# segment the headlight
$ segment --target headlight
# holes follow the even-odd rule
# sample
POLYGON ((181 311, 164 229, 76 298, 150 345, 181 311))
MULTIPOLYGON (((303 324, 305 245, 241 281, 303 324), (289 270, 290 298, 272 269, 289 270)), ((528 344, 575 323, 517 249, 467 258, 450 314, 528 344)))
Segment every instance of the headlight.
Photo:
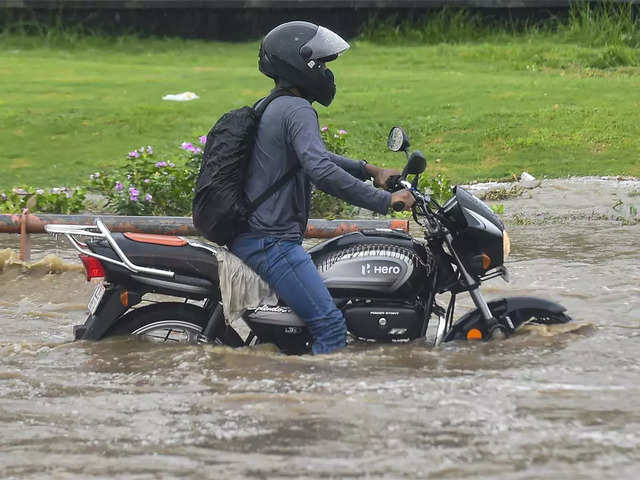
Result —
POLYGON ((511 244, 510 239, 505 229, 503 232, 503 258, 506 258, 505 259, 509 256, 511 248, 511 244))

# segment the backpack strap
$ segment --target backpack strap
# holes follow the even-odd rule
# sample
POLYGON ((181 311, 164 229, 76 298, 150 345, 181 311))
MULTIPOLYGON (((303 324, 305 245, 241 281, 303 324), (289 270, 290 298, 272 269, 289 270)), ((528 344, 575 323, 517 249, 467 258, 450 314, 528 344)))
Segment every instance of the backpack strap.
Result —
POLYGON ((293 93, 286 89, 275 89, 267 96, 255 103, 253 107, 257 114, 258 114, 258 118, 261 118, 268 105, 276 98, 283 96, 294 96, 293 93))
POLYGON ((251 213, 261 204, 278 190, 286 184, 290 179, 294 177, 298 170, 300 166, 295 166, 288 171, 265 191, 255 199, 249 203, 248 208, 248 213, 251 213))
MULTIPOLYGON (((260 205, 267 199, 286 184, 290 179, 294 177, 300 167, 297 165, 293 167, 255 199, 247 205, 247 209, 248 213, 252 213, 260 205)), ((281 96, 294 96, 289 90, 283 89, 276 89, 263 99, 257 102, 253 107, 260 119, 262 115, 271 101, 281 96)))

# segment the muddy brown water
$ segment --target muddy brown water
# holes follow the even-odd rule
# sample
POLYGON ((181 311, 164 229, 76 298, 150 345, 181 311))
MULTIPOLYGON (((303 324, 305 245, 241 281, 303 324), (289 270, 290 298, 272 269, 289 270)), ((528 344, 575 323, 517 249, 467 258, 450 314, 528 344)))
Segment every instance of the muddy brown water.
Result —
POLYGON ((92 285, 87 283, 74 253, 63 240, 34 236, 34 259, 45 259, 27 269, 15 261, 18 236, 0 235, 0 380, 0 478, 142 479, 169 478, 442 478, 532 479, 537 478, 639 478, 640 460, 640 230, 632 206, 640 207, 640 182, 579 179, 570 181, 546 181, 517 198, 501 201, 514 250, 507 263, 513 277, 511 285, 496 279, 484 285, 485 296, 534 295, 564 303, 575 320, 573 324, 554 328, 530 328, 503 342, 447 344, 432 350, 419 341, 403 345, 352 345, 340 353, 323 357, 286 357, 265 346, 234 350, 216 346, 160 346, 123 338, 98 342, 72 342, 71 325, 83 322, 92 285))

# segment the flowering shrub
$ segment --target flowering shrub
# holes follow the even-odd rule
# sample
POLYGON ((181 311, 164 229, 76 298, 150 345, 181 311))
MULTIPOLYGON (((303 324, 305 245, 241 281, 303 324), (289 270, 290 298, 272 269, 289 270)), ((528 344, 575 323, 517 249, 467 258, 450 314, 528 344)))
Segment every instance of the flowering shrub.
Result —
POLYGON ((86 194, 85 189, 78 187, 74 188, 60 187, 55 188, 41 189, 25 186, 15 187, 10 192, 0 192, 0 212, 5 213, 20 213, 24 208, 28 208, 32 212, 53 213, 66 214, 77 213, 82 209, 86 194))
POLYGON ((310 214, 310 218, 323 218, 332 220, 338 218, 346 218, 354 216, 357 210, 357 208, 345 202, 318 189, 314 188, 311 195, 310 214))
POLYGON ((341 129, 331 129, 327 126, 323 126, 320 131, 322 139, 325 145, 328 150, 339 155, 345 155, 347 150, 346 143, 346 138, 348 134, 347 130, 341 129))
MULTIPOLYGON (((355 208, 347 203, 315 188, 314 187, 311 198, 310 217, 332 219, 353 216, 355 212, 355 208)), ((339 155, 345 155, 347 151, 346 140, 348 133, 345 129, 333 129, 323 125, 320 130, 322 140, 328 150, 339 155)))
MULTIPOLYGON (((195 181, 202 158, 202 148, 190 142, 185 142, 180 146, 183 154, 172 160, 163 160, 157 159, 151 146, 141 147, 128 153, 124 166, 111 172, 96 172, 90 175, 90 185, 107 198, 107 205, 115 210, 117 214, 134 215, 186 215, 190 213, 195 181)), ((200 145, 204 144, 206 137, 202 136, 199 141, 200 145)))

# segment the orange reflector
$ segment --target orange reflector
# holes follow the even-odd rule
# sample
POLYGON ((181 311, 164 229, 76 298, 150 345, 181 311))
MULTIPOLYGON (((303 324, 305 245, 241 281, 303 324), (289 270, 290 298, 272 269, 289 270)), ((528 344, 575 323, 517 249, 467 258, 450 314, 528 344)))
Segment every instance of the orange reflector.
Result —
POLYGON ((491 258, 487 255, 484 253, 483 252, 481 256, 482 258, 482 266, 483 270, 488 270, 491 264, 491 258))
POLYGON ((129 303, 128 296, 128 291, 124 290, 120 295, 121 304, 125 307, 127 307, 129 303))
POLYGON ((466 337, 469 340, 480 340, 484 337, 483 336, 482 332, 478 329, 474 328, 472 329, 471 329, 467 332, 466 337))

